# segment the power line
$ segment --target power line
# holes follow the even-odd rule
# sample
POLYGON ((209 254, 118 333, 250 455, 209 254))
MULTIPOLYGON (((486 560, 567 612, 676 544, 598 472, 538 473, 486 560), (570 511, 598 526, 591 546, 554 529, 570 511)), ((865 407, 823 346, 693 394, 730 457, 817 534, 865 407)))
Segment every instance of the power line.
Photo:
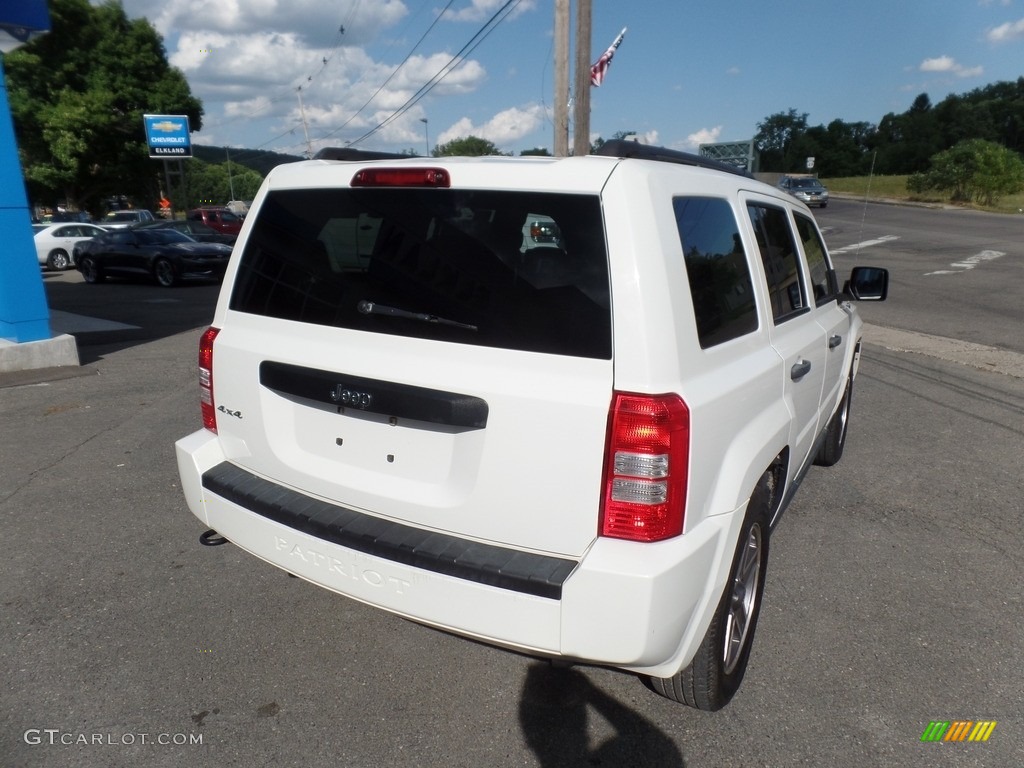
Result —
POLYGON ((367 101, 354 112, 353 115, 340 126, 332 130, 320 137, 321 141, 339 132, 349 125, 380 93, 392 80, 409 60, 424 40, 430 33, 454 2, 454 0, 449 0, 448 4, 442 9, 434 20, 402 61, 388 77, 374 92, 367 101))
MULTIPOLYGON (((401 106, 376 126, 348 144, 354 145, 365 140, 402 116, 447 77, 470 54, 521 4, 522 0, 507 0, 480 28, 460 50, 431 78, 422 86, 401 106)), ((455 1, 450 0, 398 66, 364 104, 342 125, 314 139, 320 141, 336 134, 349 125, 379 94, 403 67, 455 1)), ((289 135, 293 135, 303 123, 298 119, 295 124, 249 151, 259 150, 289 135)), ((339 39, 330 55, 325 57, 319 70, 306 78, 306 82, 311 82, 322 73, 341 44, 345 26, 339 26, 339 39)), ((231 121, 255 116, 261 110, 257 110, 252 113, 238 116, 231 121)), ((348 17, 349 22, 353 18, 360 0, 356 1, 348 17)), ((270 105, 287 97, 283 95, 268 101, 270 105)), ((245 156, 244 150, 236 158, 245 156)), ((303 88, 300 84, 296 90, 303 88)))
MULTIPOLYGON (((338 28, 338 36, 334 45, 328 54, 322 57, 322 62, 319 69, 306 77, 305 82, 297 87, 301 89, 305 83, 313 83, 322 75, 344 41, 345 27, 351 27, 361 4, 361 0, 355 0, 346 16, 338 28)), ((288 86, 288 92, 269 99, 262 105, 253 111, 237 115, 232 118, 214 123, 210 128, 222 128, 243 119, 250 119, 257 116, 269 106, 282 101, 290 97, 290 93, 294 91, 294 87, 288 86)), ((255 148, 259 149, 292 133, 296 129, 297 124, 255 148)), ((240 155, 245 156, 243 151, 240 155)))
POLYGON ((464 47, 452 57, 447 64, 399 108, 375 127, 353 141, 348 142, 349 146, 353 146, 368 138, 404 114, 424 97, 449 74, 463 59, 464 54, 472 53, 515 8, 520 4, 523 0, 508 0, 477 32, 464 47))

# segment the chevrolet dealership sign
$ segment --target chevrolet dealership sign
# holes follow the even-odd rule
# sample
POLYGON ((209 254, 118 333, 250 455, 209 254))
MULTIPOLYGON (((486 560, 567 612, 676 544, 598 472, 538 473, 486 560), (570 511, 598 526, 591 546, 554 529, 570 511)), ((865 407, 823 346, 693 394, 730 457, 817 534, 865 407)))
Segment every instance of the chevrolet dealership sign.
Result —
POLYGON ((186 116, 150 115, 143 115, 150 157, 163 159, 192 157, 190 138, 189 122, 186 116))

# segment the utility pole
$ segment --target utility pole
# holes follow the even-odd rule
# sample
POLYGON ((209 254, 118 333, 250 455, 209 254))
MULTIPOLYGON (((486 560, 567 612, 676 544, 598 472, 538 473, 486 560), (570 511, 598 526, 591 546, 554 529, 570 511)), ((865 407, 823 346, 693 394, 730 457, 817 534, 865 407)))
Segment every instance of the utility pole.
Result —
POLYGON ((225 150, 227 162, 227 168, 229 180, 230 200, 232 201, 236 200, 233 185, 233 179, 231 169, 231 163, 230 159, 229 148, 225 145, 225 150))
POLYGON ((554 115, 555 119, 554 152, 555 157, 568 157, 569 95, 568 81, 569 53, 569 0, 555 0, 554 39, 554 68, 555 74, 554 95, 554 115))
POLYGON ((590 96, 591 80, 590 65, 592 4, 591 0, 577 0, 576 17, 576 30, 575 47, 576 51, 575 92, 575 109, 573 155, 582 156, 589 154, 591 145, 589 136, 590 128, 590 96))
POLYGON ((308 132, 307 124, 302 97, 302 85, 297 88, 300 111, 307 148, 307 158, 312 158, 313 154, 308 132))

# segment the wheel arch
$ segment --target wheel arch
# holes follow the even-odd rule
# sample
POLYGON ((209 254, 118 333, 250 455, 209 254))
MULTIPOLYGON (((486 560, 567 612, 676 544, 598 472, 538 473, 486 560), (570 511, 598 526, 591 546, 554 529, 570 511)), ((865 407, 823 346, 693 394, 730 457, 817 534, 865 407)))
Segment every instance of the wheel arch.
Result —
POLYGON ((769 470, 775 479, 776 491, 773 495, 774 515, 790 474, 789 439, 791 416, 784 403, 779 400, 774 406, 760 413, 733 436, 722 458, 707 495, 708 500, 706 508, 687 515, 687 530, 705 517, 732 512, 748 501, 755 487, 764 473, 769 470))
MULTIPOLYGON (((673 653, 661 663, 645 667, 629 666, 623 667, 644 676, 668 677, 679 672, 690 664, 715 615, 716 610, 725 592, 748 506, 758 483, 767 474, 772 488, 767 515, 769 524, 783 498, 782 488, 788 471, 789 446, 784 444, 778 453, 768 456, 757 470, 750 471, 753 479, 746 491, 746 497, 740 500, 735 508, 716 519, 714 525, 717 531, 714 556, 708 580, 698 604, 694 606, 693 614, 695 618, 680 637, 673 653)), ((770 523, 765 532, 771 538, 770 523)))

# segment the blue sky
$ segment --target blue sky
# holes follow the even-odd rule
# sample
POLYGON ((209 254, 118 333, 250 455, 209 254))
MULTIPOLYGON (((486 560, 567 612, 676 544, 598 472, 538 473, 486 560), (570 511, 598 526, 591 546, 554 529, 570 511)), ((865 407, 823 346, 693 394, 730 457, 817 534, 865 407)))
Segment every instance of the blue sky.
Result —
MULTIPOLYGON (((206 109, 203 130, 193 134, 193 142, 296 153, 354 142, 363 149, 425 151, 426 146, 473 134, 490 140, 505 152, 553 146, 553 0, 520 0, 508 6, 509 14, 418 101, 415 94, 473 39, 506 0, 227 0, 122 0, 129 17, 146 16, 163 36, 171 63, 181 69, 206 109), (306 126, 300 113, 300 87, 306 126)), ((904 112, 920 92, 936 103, 949 95, 1024 76, 1024 0, 821 0, 817 3, 788 0, 676 2, 669 0, 594 0, 591 61, 595 60, 624 26, 629 29, 602 87, 591 89, 591 135, 609 138, 618 131, 634 131, 652 143, 693 151, 701 142, 749 140, 766 116, 792 108, 807 115, 810 126, 838 120, 877 122, 888 112, 904 112)))

